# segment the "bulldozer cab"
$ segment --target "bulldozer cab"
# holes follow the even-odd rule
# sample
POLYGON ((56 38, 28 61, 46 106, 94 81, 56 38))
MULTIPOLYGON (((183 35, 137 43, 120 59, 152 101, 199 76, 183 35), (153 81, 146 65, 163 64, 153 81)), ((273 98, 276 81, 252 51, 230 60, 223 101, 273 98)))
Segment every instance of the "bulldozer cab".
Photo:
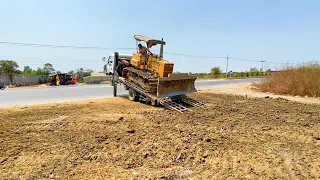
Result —
POLYGON ((173 64, 167 61, 163 61, 163 47, 166 43, 162 40, 153 39, 146 36, 140 35, 135 35, 134 37, 136 41, 137 47, 137 52, 133 54, 130 63, 133 66, 137 69, 150 72, 151 73, 155 74, 155 77, 167 77, 169 73, 172 73, 173 69, 173 64), (154 46, 159 45, 160 45, 160 54, 158 55, 151 53, 153 54, 143 54, 139 52, 138 44, 140 44, 140 42, 145 42, 147 46, 148 49, 154 46), (166 72, 162 71, 165 69, 164 66, 170 66, 172 67, 166 68, 166 72))
MULTIPOLYGON (((137 47, 137 53, 139 53, 138 44, 138 43, 142 41, 146 43, 148 49, 149 49, 154 46, 159 45, 157 44, 161 45, 160 48, 160 52, 159 56, 154 56, 161 59, 158 60, 162 60, 163 56, 163 46, 167 43, 165 43, 162 38, 162 40, 159 40, 147 37, 148 36, 139 35, 135 35, 134 37, 136 41, 137 47)), ((151 56, 153 56, 152 54, 151 56)))

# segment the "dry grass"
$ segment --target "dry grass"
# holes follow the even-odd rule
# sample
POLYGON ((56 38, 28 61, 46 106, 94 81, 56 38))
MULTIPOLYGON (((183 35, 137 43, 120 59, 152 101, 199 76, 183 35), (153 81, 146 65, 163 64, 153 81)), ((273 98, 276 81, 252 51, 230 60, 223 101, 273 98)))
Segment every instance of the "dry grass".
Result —
POLYGON ((282 68, 280 71, 271 73, 271 74, 264 83, 254 84, 255 86, 259 87, 262 91, 267 92, 272 92, 278 94, 285 94, 297 96, 297 95, 302 96, 320 97, 320 66, 319 62, 309 62, 307 63, 301 64, 296 67, 290 67, 282 68))

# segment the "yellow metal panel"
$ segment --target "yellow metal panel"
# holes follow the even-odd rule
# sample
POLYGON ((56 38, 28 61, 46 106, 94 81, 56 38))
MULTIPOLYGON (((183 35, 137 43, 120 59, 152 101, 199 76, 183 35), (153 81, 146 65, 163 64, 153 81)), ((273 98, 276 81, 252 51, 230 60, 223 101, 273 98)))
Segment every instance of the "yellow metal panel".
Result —
POLYGON ((159 63, 159 73, 158 71, 159 77, 163 78, 162 77, 164 76, 164 64, 163 63, 159 63))
POLYGON ((173 68, 174 64, 167 61, 159 61, 159 77, 169 77, 167 76, 173 72, 173 68))
POLYGON ((140 53, 134 53, 130 61, 130 64, 137 68, 137 69, 141 69, 142 66, 143 68, 145 67, 140 65, 144 65, 143 59, 143 55, 140 53))
MULTIPOLYGON (((148 57, 148 62, 147 64, 149 69, 151 69, 158 74, 159 77, 166 77, 173 72, 173 68, 174 64, 170 62, 163 60, 159 61, 159 60, 156 56, 150 55, 148 57)), ((138 53, 134 53, 130 63, 135 67, 138 69, 145 70, 146 68, 144 65, 144 58, 145 58, 142 54, 138 53)))
POLYGON ((140 65, 139 68, 141 69, 145 69, 145 65, 140 65))

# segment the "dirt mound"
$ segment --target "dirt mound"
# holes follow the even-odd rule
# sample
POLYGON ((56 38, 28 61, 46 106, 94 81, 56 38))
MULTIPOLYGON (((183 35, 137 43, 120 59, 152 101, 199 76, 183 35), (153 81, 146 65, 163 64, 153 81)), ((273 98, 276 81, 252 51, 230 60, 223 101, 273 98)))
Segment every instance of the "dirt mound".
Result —
POLYGON ((6 109, 0 110, 0 179, 12 179, 16 178, 27 179, 51 178, 58 179, 92 179, 96 178, 107 179, 217 179, 231 178, 266 179, 315 179, 320 178, 320 133, 320 107, 316 105, 301 104, 279 99, 263 98, 247 98, 239 96, 225 95, 218 95, 210 93, 194 93, 194 98, 207 104, 207 108, 182 114, 129 101, 123 98, 108 99, 83 103, 71 103, 66 105, 38 106, 26 108, 6 109))

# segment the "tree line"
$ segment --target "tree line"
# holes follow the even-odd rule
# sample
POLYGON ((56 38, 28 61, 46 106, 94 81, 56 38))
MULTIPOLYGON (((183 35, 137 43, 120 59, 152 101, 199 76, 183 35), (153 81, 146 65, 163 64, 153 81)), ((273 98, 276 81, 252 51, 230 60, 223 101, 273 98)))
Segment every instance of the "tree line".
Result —
MULTIPOLYGON (((62 72, 60 71, 55 69, 51 63, 46 63, 42 66, 44 67, 39 67, 35 69, 30 68, 30 66, 25 66, 24 65, 23 70, 19 70, 19 66, 17 62, 10 60, 0 60, 0 73, 11 74, 11 73, 29 75, 33 75, 48 76, 52 74, 59 74, 62 72)), ((75 71, 71 70, 66 74, 74 75, 78 82, 83 82, 83 78, 89 76, 90 76, 93 71, 90 69, 86 69, 80 68, 75 71)))
MULTIPOLYGON (((258 68, 254 67, 252 69, 251 67, 249 71, 239 72, 233 72, 230 74, 228 74, 228 77, 259 77, 268 75, 271 73, 271 69, 267 69, 264 73, 261 68, 260 71, 258 68)), ((211 73, 191 73, 191 72, 188 74, 194 75, 200 78, 224 78, 226 77, 226 73, 222 71, 220 67, 213 67, 210 72, 211 73)))
MULTIPOLYGON (((7 74, 11 73, 29 75, 37 75, 48 76, 51 74, 58 74, 62 73, 60 71, 55 69, 51 63, 46 63, 42 66, 44 67, 39 67, 35 69, 30 68, 30 66, 25 66, 24 65, 23 70, 19 70, 19 66, 17 62, 10 60, 0 60, 0 73, 7 73, 7 74)), ((270 74, 271 70, 267 69, 264 73, 261 69, 254 67, 249 70, 250 71, 240 72, 233 72, 232 74, 228 74, 228 77, 255 77, 264 76, 270 74)), ((200 78, 224 78, 226 77, 226 73, 222 72, 222 70, 218 67, 213 67, 210 72, 211 73, 188 73, 194 75, 200 78)), ((66 74, 74 75, 78 82, 83 82, 84 77, 90 76, 93 71, 90 69, 86 69, 80 68, 76 70, 75 71, 71 70, 66 74)))

